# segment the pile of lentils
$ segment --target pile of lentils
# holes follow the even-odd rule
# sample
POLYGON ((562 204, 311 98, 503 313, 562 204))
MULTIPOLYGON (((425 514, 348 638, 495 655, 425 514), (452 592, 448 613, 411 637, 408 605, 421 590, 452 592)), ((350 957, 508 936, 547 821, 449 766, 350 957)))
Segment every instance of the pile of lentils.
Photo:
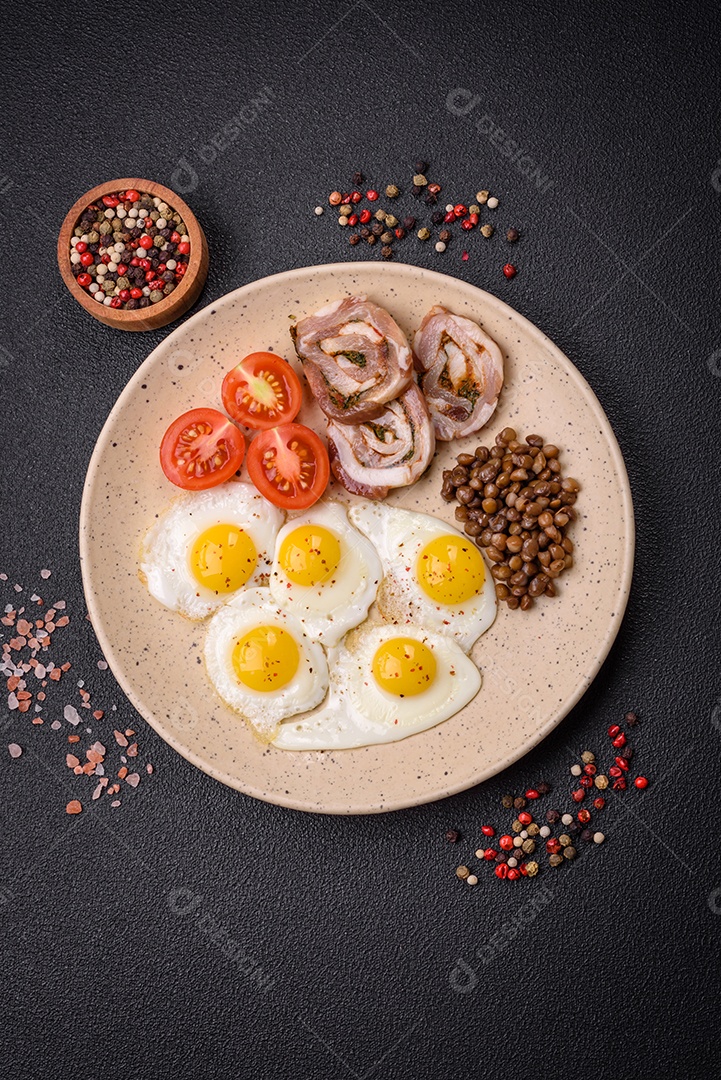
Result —
MULTIPOLYGON (((483 839, 475 852, 479 874, 484 864, 490 864, 497 879, 512 881, 536 877, 541 869, 540 859, 545 853, 548 866, 555 870, 576 860, 583 847, 604 844, 606 834, 597 827, 597 817, 606 807, 607 799, 604 793, 610 788, 615 792, 626 792, 634 753, 620 724, 613 723, 608 729, 613 764, 603 769, 593 751, 585 749, 570 766, 570 773, 577 787, 570 791, 573 812, 550 808, 544 812, 538 809, 538 801, 552 792, 550 783, 538 782, 520 795, 504 794, 501 799, 502 810, 515 813, 509 831, 504 832, 487 823, 480 827, 483 839), (575 807, 587 800, 592 806, 575 807)), ((456 877, 472 886, 478 884, 478 875, 465 863, 455 869, 456 877)), ((636 774, 632 782, 633 789, 644 792, 649 786, 648 777, 636 774)), ((622 720, 631 729, 639 722, 637 714, 629 710, 622 720)), ((446 831, 446 840, 454 845, 462 838, 457 828, 446 831)))
MULTIPOLYGON (((380 191, 374 188, 362 190, 365 180, 362 172, 356 172, 352 178, 353 190, 344 192, 339 190, 332 191, 327 199, 331 208, 338 211, 338 225, 351 229, 348 238, 351 247, 363 242, 370 246, 380 244, 381 255, 387 259, 393 258, 393 244, 414 232, 418 240, 425 242, 433 238, 432 229, 419 220, 418 212, 404 215, 400 210, 393 211, 379 207, 372 209, 359 206, 364 200, 375 205, 381 196, 380 191)), ((495 211, 499 205, 499 199, 487 190, 480 190, 469 204, 447 202, 444 208, 434 210, 443 189, 441 184, 428 179, 429 165, 425 160, 415 162, 412 178, 406 189, 414 200, 423 201, 430 209, 430 225, 440 227, 434 242, 435 249, 439 254, 445 252, 453 237, 451 226, 459 222, 465 234, 477 229, 485 239, 490 239, 496 231, 491 221, 480 221, 485 209, 495 211)), ((394 203, 404 192, 398 184, 390 183, 384 189, 386 198, 394 203)), ((508 243, 515 243, 521 237, 518 228, 510 227, 505 234, 508 243)), ((511 279, 517 272, 517 266, 507 263, 501 269, 506 278, 511 279)), ((317 216, 323 215, 324 207, 320 205, 314 209, 317 216)), ((468 258, 468 252, 464 250, 462 257, 465 262, 468 258)))
POLYGON ((538 597, 556 595, 554 580, 573 564, 573 543, 564 531, 576 517, 574 506, 580 486, 576 480, 562 476, 558 447, 545 441, 540 435, 532 434, 521 440, 514 429, 507 427, 497 434, 494 447, 479 446, 474 453, 460 453, 455 468, 443 471, 442 496, 447 502, 458 501, 455 518, 464 523, 464 531, 482 548, 491 563, 497 598, 513 609, 530 610, 538 597))
POLYGON ((190 240, 187 228, 181 216, 159 197, 131 189, 105 195, 83 211, 70 242, 70 261, 77 283, 98 302, 115 309, 135 310, 159 303, 173 292, 187 271, 190 254, 190 240))

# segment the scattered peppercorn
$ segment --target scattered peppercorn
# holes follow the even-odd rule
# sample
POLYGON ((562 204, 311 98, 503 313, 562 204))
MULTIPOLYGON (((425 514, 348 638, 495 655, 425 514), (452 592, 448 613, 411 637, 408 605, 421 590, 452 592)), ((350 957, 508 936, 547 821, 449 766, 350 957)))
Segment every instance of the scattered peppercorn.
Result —
POLYGON ((434 225, 438 225, 443 223, 444 217, 444 213, 441 211, 435 211, 432 215, 431 220, 434 225))
POLYGON ((456 868, 456 876, 461 880, 466 880, 470 875, 470 871, 468 867, 464 865, 461 865, 456 868))
POLYGON ((439 240, 447 244, 451 240, 452 236, 450 230, 445 229, 440 231, 439 236, 439 240))
POLYGON ((513 265, 509 263, 504 265, 503 269, 503 273, 507 279, 511 279, 515 276, 517 272, 517 268, 513 265))
POLYGON ((515 243, 519 238, 520 234, 518 229, 512 227, 507 230, 506 238, 508 242, 515 243))
POLYGON ((430 231, 427 227, 423 227, 417 232, 417 236, 420 240, 425 241, 429 239, 431 235, 430 231))
POLYGON ((456 843, 460 838, 460 832, 454 829, 448 829, 445 835, 445 839, 450 843, 456 843))
POLYGON ((428 182, 425 176, 421 173, 418 173, 413 176, 413 183, 414 187, 419 188, 425 187, 428 182))
POLYGON ((415 162, 414 167, 414 172, 421 174, 425 173, 428 169, 429 166, 427 162, 421 159, 415 162))
POLYGON ((563 855, 566 860, 572 860, 576 857, 577 853, 576 849, 573 845, 569 845, 565 846, 563 850, 563 855))
POLYGON ((446 252, 446 244, 442 241, 439 240, 435 245, 435 250, 440 253, 446 252))
POLYGON ((390 184, 385 188, 385 193, 388 198, 397 198, 400 194, 400 189, 394 184, 390 184))
POLYGON ((416 222, 416 218, 410 214, 403 219, 403 225, 405 229, 410 231, 415 228, 416 222))
POLYGON ((649 782, 647 778, 643 776, 637 776, 634 781, 635 787, 642 790, 648 787, 649 782))
POLYGON ((501 803, 504 809, 508 809, 512 808, 514 800, 512 795, 508 794, 504 794, 501 799, 501 803))
POLYGON ((629 712, 624 715, 624 720, 628 725, 632 727, 636 725, 638 721, 637 713, 633 712, 629 712))
POLYGON ((557 823, 560 819, 560 814, 558 810, 554 809, 549 809, 546 814, 546 819, 549 823, 553 824, 557 823))
POLYGON ((556 868, 562 865, 564 861, 563 856, 557 853, 555 853, 550 856, 549 861, 550 866, 556 868))
POLYGON ((391 244, 393 242, 394 236, 393 232, 386 230, 380 235, 381 242, 387 245, 391 244))
POLYGON ((361 239, 358 234, 351 234, 349 238, 349 243, 353 246, 357 245, 361 239))
POLYGON ((392 258, 393 252, 393 248, 389 245, 384 245, 381 249, 381 253, 384 258, 388 259, 392 258))

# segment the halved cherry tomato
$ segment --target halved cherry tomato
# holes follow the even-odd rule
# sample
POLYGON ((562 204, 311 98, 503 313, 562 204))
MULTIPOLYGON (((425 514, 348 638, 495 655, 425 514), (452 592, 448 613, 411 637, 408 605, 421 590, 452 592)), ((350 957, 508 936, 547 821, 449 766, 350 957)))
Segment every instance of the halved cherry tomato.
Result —
POLYGON ((312 506, 321 497, 327 486, 329 478, 329 459, 325 445, 315 432, 303 425, 296 423, 289 423, 261 432, 249 444, 247 465, 251 480, 262 495, 275 505, 284 509, 302 509, 312 506))
POLYGON ((253 428, 262 430, 294 420, 302 405, 302 388, 298 376, 286 360, 270 352, 257 352, 248 355, 225 376, 222 386, 222 396, 224 407, 233 419, 253 428))
POLYGON ((218 410, 207 408, 197 408, 185 413, 176 419, 167 430, 161 443, 160 452, 161 465, 166 476, 171 482, 182 488, 192 490, 202 490, 213 487, 230 478, 241 466, 245 452, 245 437, 232 422, 218 410))

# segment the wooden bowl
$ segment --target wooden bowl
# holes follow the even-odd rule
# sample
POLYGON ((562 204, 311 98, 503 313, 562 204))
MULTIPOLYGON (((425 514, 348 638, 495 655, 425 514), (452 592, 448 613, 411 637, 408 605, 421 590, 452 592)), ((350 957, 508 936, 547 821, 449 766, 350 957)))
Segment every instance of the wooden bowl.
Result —
POLYGON ((197 299, 207 278, 209 259, 207 241, 198 220, 184 201, 170 189, 158 183, 138 178, 126 178, 106 182, 92 188, 73 204, 64 221, 60 231, 57 250, 60 273, 71 294, 90 315, 104 324, 127 331, 143 331, 157 329, 179 318, 197 299), (191 249, 187 272, 175 290, 166 298, 146 308, 133 310, 116 309, 100 304, 76 282, 70 261, 70 241, 83 210, 90 204, 99 200, 105 195, 128 189, 134 189, 160 198, 181 215, 187 227, 191 245, 191 249))

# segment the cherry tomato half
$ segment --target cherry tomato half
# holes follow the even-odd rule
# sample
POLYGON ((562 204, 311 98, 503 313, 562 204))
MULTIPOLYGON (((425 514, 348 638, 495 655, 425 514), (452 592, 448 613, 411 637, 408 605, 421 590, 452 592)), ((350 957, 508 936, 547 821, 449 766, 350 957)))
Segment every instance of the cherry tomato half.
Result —
POLYGON ((218 411, 210 408, 197 408, 183 414, 172 423, 164 435, 160 449, 161 466, 167 478, 178 487, 190 490, 202 490, 213 487, 230 478, 241 466, 245 452, 245 437, 229 419, 218 411))
POLYGON ((262 430, 294 420, 302 405, 302 388, 299 378, 289 363, 281 357, 269 352, 257 352, 248 355, 225 376, 222 386, 222 396, 224 407, 233 419, 250 427, 262 430))
POLYGON ((329 478, 329 459, 325 445, 315 432, 303 425, 295 423, 290 423, 260 432, 249 445, 247 465, 251 480, 262 495, 275 505, 284 509, 302 509, 310 507, 321 497, 327 486, 329 478))

